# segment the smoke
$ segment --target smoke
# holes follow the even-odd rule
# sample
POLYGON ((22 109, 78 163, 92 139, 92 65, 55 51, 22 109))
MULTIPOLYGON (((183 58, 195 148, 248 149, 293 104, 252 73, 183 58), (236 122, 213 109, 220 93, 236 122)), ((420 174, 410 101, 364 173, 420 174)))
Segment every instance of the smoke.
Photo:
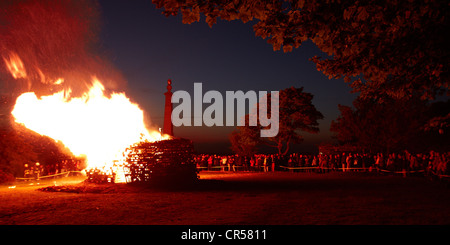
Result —
POLYGON ((122 88, 125 84, 125 80, 119 71, 115 69, 102 52, 98 36, 100 28, 100 13, 98 5, 94 0, 1 0, 0 5, 0 81, 4 91, 18 93, 32 91, 40 95, 52 93, 58 90, 71 88, 73 97, 86 91, 92 82, 92 76, 96 76, 102 82, 106 89, 115 90, 122 88), (8 69, 8 62, 19 56, 26 76, 20 75, 14 77, 8 69))
POLYGON ((58 156, 67 157, 69 151, 89 156, 94 164, 103 164, 119 150, 138 140, 141 133, 146 133, 139 109, 126 98, 124 94, 115 94, 105 100, 103 96, 113 92, 123 92, 126 83, 122 74, 110 63, 99 37, 101 22, 99 6, 95 0, 0 0, 0 129, 9 132, 12 125, 16 133, 9 138, 0 137, 0 151, 10 154, 6 161, 0 161, 0 165, 16 165, 20 167, 24 163, 37 159, 36 154, 44 153, 49 162, 58 160, 58 156), (10 112, 17 106, 23 109, 24 120, 20 122, 18 114, 14 114, 14 125, 12 113, 3 113, 4 101, 9 103, 16 101, 15 105, 7 108, 10 112), (82 99, 76 98, 86 93, 94 85, 93 95, 88 100, 77 103, 82 99), (43 147, 28 148, 30 140, 43 144, 43 147), (19 98, 26 98, 29 94, 34 100, 29 103, 25 100, 22 105, 19 98), (40 133, 59 140, 58 144, 51 142, 40 133), (29 123, 34 126, 23 128, 22 124, 29 123), (69 93, 72 99, 64 102, 61 98, 66 99, 69 93), (30 130, 36 130, 38 137, 30 130), (37 101, 34 93, 41 99, 37 101), (57 96, 41 97, 45 95, 55 95, 57 96), (50 97, 56 100, 44 100, 50 97), (72 148, 62 148, 65 145, 72 148))

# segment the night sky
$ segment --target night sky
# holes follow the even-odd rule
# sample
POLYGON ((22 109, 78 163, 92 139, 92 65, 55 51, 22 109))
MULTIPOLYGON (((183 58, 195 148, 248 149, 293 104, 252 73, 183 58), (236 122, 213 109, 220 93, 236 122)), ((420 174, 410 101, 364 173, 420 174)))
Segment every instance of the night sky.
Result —
MULTIPOLYGON (((322 141, 329 141, 331 135, 329 131, 330 123, 339 115, 338 104, 350 105, 356 96, 343 80, 330 79, 317 70, 314 63, 308 59, 315 55, 327 56, 308 40, 299 48, 289 53, 274 51, 271 45, 261 38, 255 36, 251 23, 244 24, 239 20, 229 22, 220 20, 211 29, 204 20, 191 24, 182 24, 181 15, 166 17, 161 13, 164 9, 157 9, 151 0, 100 0, 100 6, 102 21, 100 42, 108 56, 128 81, 127 95, 139 104, 144 111, 150 116, 153 126, 162 128, 164 111, 164 95, 167 79, 171 79, 173 83, 173 92, 177 90, 186 90, 193 96, 193 84, 197 82, 203 83, 203 93, 209 90, 218 90, 225 98, 225 90, 264 91, 280 90, 290 87, 304 87, 304 91, 314 94, 313 104, 326 117, 320 121, 320 133, 316 135, 304 133, 305 141, 294 149, 298 151, 307 151, 322 141)), ((188 138, 196 143, 197 150, 206 152, 210 151, 225 152, 229 144, 228 135, 235 127, 174 127, 174 136, 188 138)))

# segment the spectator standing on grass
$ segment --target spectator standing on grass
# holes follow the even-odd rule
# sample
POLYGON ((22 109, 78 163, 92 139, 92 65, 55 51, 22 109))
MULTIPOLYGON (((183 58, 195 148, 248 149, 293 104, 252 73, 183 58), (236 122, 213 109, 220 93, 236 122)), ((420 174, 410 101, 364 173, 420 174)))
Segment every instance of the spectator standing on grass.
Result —
POLYGON ((329 160, 329 155, 325 154, 323 154, 322 159, 323 157, 322 162, 322 172, 325 173, 326 173, 328 168, 329 168, 330 158, 329 160))
POLYGON ((305 159, 305 167, 308 167, 307 172, 310 172, 310 168, 308 168, 312 166, 312 157, 311 155, 307 155, 305 159))
POLYGON ((250 171, 254 171, 255 167, 255 159, 253 155, 251 158, 250 156, 250 171))
POLYGON ((358 169, 357 168, 360 168, 360 162, 361 164, 360 157, 359 153, 357 153, 353 158, 353 167, 354 169, 355 167, 357 172, 358 171, 360 170, 358 169))
POLYGON ((61 173, 65 173, 67 171, 66 166, 67 168, 67 164, 66 160, 63 160, 61 163, 61 173))
POLYGON ((259 155, 256 162, 258 172, 260 169, 261 168, 265 166, 263 166, 264 164, 264 155, 259 155))
POLYGON ((443 174, 448 175, 449 175, 450 169, 449 165, 450 157, 449 152, 445 153, 443 153, 443 159, 444 163, 443 168, 443 174))
POLYGON ((361 160, 361 166, 365 172, 365 169, 370 165, 368 164, 369 158, 367 153, 366 153, 362 155, 361 160))
POLYGON ((440 154, 436 152, 434 152, 434 156, 432 164, 433 172, 436 174, 438 174, 438 169, 440 162, 440 154))
POLYGON ((300 163, 298 162, 300 162, 300 158, 298 153, 294 153, 293 160, 294 167, 299 167, 300 163))
POLYGON ((271 167, 272 162, 271 160, 271 156, 266 154, 265 157, 266 165, 266 167, 267 173, 271 167))
POLYGON ((327 154, 326 157, 326 167, 328 172, 330 172, 332 168, 333 164, 333 154, 327 154))
POLYGON ((249 164, 250 160, 249 162, 249 157, 247 156, 246 155, 243 159, 243 167, 244 171, 249 171, 249 164))
POLYGON ((415 171, 419 169, 419 163, 417 159, 417 156, 416 156, 412 154, 408 154, 409 160, 409 169, 415 171))
POLYGON ((53 164, 48 164, 45 166, 44 173, 42 174, 46 175, 50 175, 52 172, 52 170, 51 169, 53 164))
POLYGON ((267 155, 263 155, 263 164, 264 172, 268 172, 268 159, 267 155))
POLYGON ((340 166, 339 165, 341 162, 341 156, 340 154, 336 154, 335 156, 334 163, 334 171, 337 171, 340 166))
POLYGON ((432 173, 432 167, 434 159, 434 156, 432 151, 431 150, 429 154, 426 158, 425 163, 426 161, 427 171, 428 173, 432 173))
POLYGON ((377 168, 381 169, 385 168, 385 162, 386 164, 383 153, 379 153, 376 164, 377 166, 377 168))
POLYGON ((222 171, 226 170, 225 169, 226 166, 227 168, 227 156, 222 156, 221 159, 222 171))
POLYGON ((447 161, 446 157, 444 153, 440 153, 439 155, 438 153, 438 161, 436 169, 436 173, 439 175, 444 175, 446 173, 447 165, 447 161))
POLYGON ((318 160, 317 156, 314 156, 312 160, 311 167, 313 168, 317 168, 318 166, 318 160))
POLYGON ((220 166, 220 160, 218 156, 216 155, 214 155, 213 162, 213 166, 220 166))
POLYGON ((24 168, 24 178, 30 178, 30 169, 27 163, 26 165, 25 163, 24 168))
POLYGON ((35 179, 39 180, 40 176, 40 163, 38 162, 36 162, 34 170, 34 175, 35 179))
POLYGON ((418 166, 416 170, 425 169, 423 163, 423 154, 419 153, 421 154, 417 154, 416 156, 417 166, 418 166))
POLYGON ((29 178, 33 178, 34 180, 35 176, 35 170, 33 166, 30 166, 29 171, 29 178))
POLYGON ((292 155, 290 155, 288 159, 288 167, 293 167, 293 162, 292 155))
POLYGON ((323 154, 319 156, 319 172, 324 173, 326 172, 327 164, 327 156, 323 154))
POLYGON ((300 155, 299 157, 299 161, 298 166, 301 167, 305 167, 305 156, 304 155, 300 155))
POLYGON ((209 159, 206 155, 202 154, 202 158, 201 163, 202 161, 201 165, 202 163, 202 167, 208 167, 208 159, 209 159))
POLYGON ((392 171, 396 170, 395 169, 395 155, 396 154, 393 153, 389 154, 386 164, 386 166, 387 170, 392 171))
POLYGON ((405 172, 407 169, 406 165, 405 155, 401 153, 398 153, 397 158, 398 162, 398 166, 397 170, 400 171, 401 171, 405 172))
MULTIPOLYGON (((240 167, 244 164, 242 163, 243 161, 242 156, 240 155, 236 155, 235 162, 235 164, 234 165, 238 167, 238 170, 240 170, 240 167)), ((236 168, 235 166, 233 170, 236 170, 236 168)))
POLYGON ((332 167, 332 155, 326 155, 325 164, 325 172, 330 172, 330 171, 332 167))
POLYGON ((368 167, 371 169, 373 169, 375 162, 375 155, 373 154, 369 154, 368 159, 368 167))
POLYGON ((271 171, 274 172, 275 172, 275 165, 276 159, 273 155, 272 153, 270 160, 271 158, 271 171))
POLYGON ((349 171, 350 168, 352 163, 354 162, 352 161, 354 161, 351 153, 350 152, 346 159, 346 171, 349 171))
POLYGON ((201 167, 201 156, 196 156, 195 158, 194 156, 194 161, 196 165, 197 168, 201 167))
POLYGON ((208 169, 209 171, 212 170, 213 161, 213 157, 211 154, 208 158, 207 163, 208 161, 208 169))
POLYGON ((340 166, 342 167, 342 171, 345 172, 346 164, 346 159, 347 157, 345 152, 343 153, 342 154, 342 155, 340 159, 340 166))
POLYGON ((382 153, 379 153, 375 155, 374 158, 374 165, 376 169, 379 169, 381 166, 381 159, 380 154, 382 153))
POLYGON ((230 155, 232 156, 229 156, 228 161, 228 168, 230 172, 231 170, 235 171, 235 160, 236 160, 234 155, 230 155))

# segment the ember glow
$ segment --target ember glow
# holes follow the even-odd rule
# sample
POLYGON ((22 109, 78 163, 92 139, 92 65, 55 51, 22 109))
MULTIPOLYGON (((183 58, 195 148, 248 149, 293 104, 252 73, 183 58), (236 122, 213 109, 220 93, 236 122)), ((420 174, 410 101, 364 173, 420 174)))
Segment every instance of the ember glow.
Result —
MULTIPOLYGON (((137 104, 131 102, 124 93, 113 93, 105 96, 105 88, 97 78, 93 77, 90 89, 80 97, 71 97, 71 90, 62 90, 51 95, 38 97, 34 92, 27 92, 20 95, 17 99, 12 114, 17 122, 38 133, 52 138, 61 142, 77 156, 85 156, 87 161, 88 169, 93 168, 105 169, 111 167, 114 161, 119 161, 123 158, 123 154, 127 147, 143 140, 153 141, 162 139, 161 134, 155 130, 147 130, 144 121, 144 114, 137 104)), ((7 66, 13 76, 16 70, 7 66)), ((63 78, 56 80, 63 82, 63 78)))

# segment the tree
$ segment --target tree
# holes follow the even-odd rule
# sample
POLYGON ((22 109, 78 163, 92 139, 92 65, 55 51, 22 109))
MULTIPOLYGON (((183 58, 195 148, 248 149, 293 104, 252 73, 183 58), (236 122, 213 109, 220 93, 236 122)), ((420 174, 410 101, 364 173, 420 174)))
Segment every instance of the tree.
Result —
MULTIPOLYGON (((323 115, 318 111, 312 103, 313 95, 309 93, 303 92, 303 88, 298 88, 290 87, 279 92, 279 133, 274 137, 260 137, 260 133, 261 125, 257 126, 249 126, 248 121, 248 115, 246 115, 246 126, 238 127, 236 131, 233 131, 230 137, 232 145, 232 149, 246 148, 255 149, 257 145, 267 145, 276 148, 281 156, 285 156, 289 151, 290 144, 303 142, 303 138, 300 132, 319 133, 318 120, 323 119, 323 115), (247 145, 238 145, 244 143, 247 145)), ((270 95, 269 93, 267 101, 268 114, 271 115, 270 95)))
MULTIPOLYGON (((361 97, 374 99, 381 103, 387 96, 395 99, 418 97, 424 100, 433 100, 438 95, 450 95, 449 87, 450 83, 448 66, 450 59, 448 35, 444 35, 450 28, 450 6, 447 1, 433 0, 425 1, 419 0, 399 1, 395 0, 343 1, 267 0, 192 0, 188 1, 166 0, 151 0, 159 8, 164 8, 163 13, 167 16, 181 14, 183 23, 192 23, 200 20, 201 14, 205 16, 205 20, 211 27, 216 23, 218 18, 228 21, 240 19, 245 23, 251 21, 256 35, 265 39, 272 45, 274 50, 281 50, 287 52, 299 47, 304 41, 311 40, 328 57, 311 57, 318 70, 331 78, 342 78, 353 88, 353 92, 359 92, 361 97)), ((449 115, 435 119, 428 124, 448 126, 449 115)))
POLYGON ((49 137, 40 135, 37 133, 17 123, 13 122, 12 116, 10 116, 0 119, 0 171, 11 174, 15 176, 23 176, 24 164, 33 164, 38 162, 44 166, 54 164, 63 160, 66 159, 74 158, 73 154, 61 142, 57 142, 49 137))
POLYGON ((237 132, 236 130, 231 133, 229 137, 231 144, 231 148, 234 152, 240 156, 246 156, 248 157, 254 155, 256 152, 256 148, 259 143, 259 133, 257 127, 251 127, 246 124, 246 126, 238 127, 237 132))
POLYGON ((358 92, 364 97, 377 98, 385 93, 393 97, 411 97, 417 93, 424 98, 433 98, 437 93, 449 88, 449 73, 448 69, 449 57, 448 40, 447 35, 443 35, 449 28, 450 5, 445 1, 432 0, 428 1, 417 0, 403 1, 388 0, 380 1, 337 1, 271 0, 267 1, 243 0, 192 0, 188 1, 166 0, 151 0, 159 8, 163 8, 165 16, 181 14, 183 23, 192 23, 200 20, 201 14, 205 16, 205 20, 211 27, 216 23, 218 18, 229 21, 239 19, 245 23, 251 21, 256 35, 268 40, 275 50, 287 52, 299 47, 305 40, 312 40, 328 57, 312 57, 318 69, 331 78, 344 78, 358 92))
POLYGON ((431 118, 425 125, 424 127, 425 131, 430 132, 437 132, 441 135, 445 133, 443 129, 446 128, 450 127, 450 99, 446 100, 448 101, 438 101, 430 105, 429 112, 428 116, 431 118))
POLYGON ((362 150, 376 152, 393 152, 405 150, 420 152, 439 148, 443 145, 448 144, 448 135, 439 135, 434 132, 425 132, 423 128, 426 122, 435 115, 432 109, 434 106, 427 103, 417 98, 405 99, 400 99, 384 98, 385 102, 381 104, 372 99, 366 99, 359 97, 353 103, 354 108, 346 106, 339 105, 339 109, 341 113, 339 117, 331 123, 330 130, 335 133, 335 137, 338 141, 340 145, 354 146, 362 150))
POLYGON ((11 174, 15 176, 23 176, 23 168, 24 164, 34 163, 38 161, 38 157, 36 153, 32 149, 31 143, 18 136, 16 131, 8 129, 2 127, 0 130, 1 139, 0 140, 0 171, 11 174))

